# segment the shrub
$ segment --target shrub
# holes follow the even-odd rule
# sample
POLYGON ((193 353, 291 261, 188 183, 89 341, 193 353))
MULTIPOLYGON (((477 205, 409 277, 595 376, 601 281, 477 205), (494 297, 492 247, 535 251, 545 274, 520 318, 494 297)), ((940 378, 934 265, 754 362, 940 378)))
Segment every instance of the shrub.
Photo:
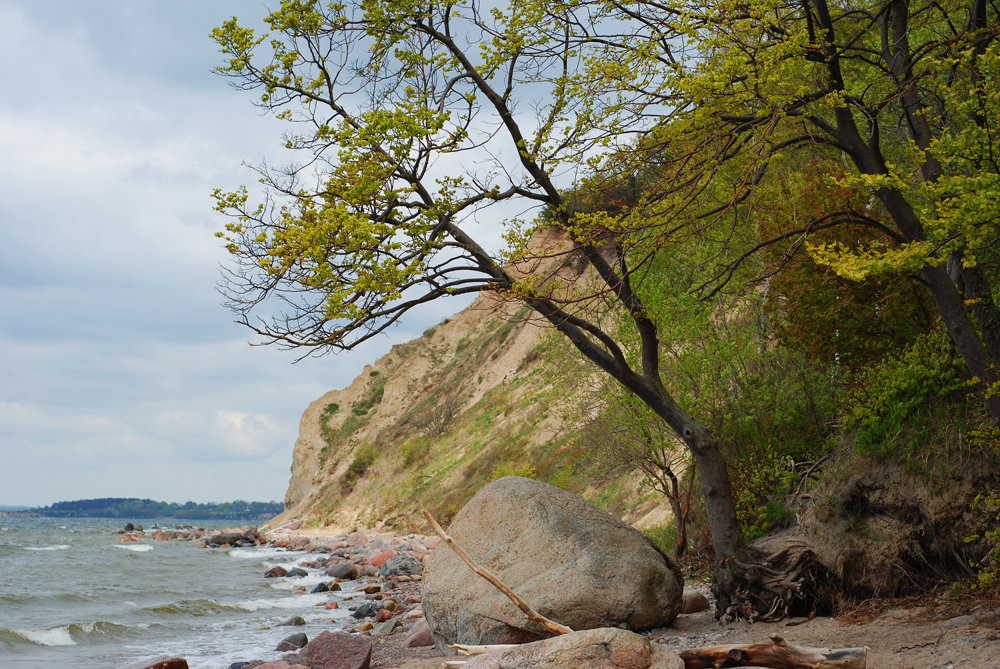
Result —
POLYGON ((538 472, 536 468, 529 464, 518 465, 514 463, 506 462, 498 464, 493 470, 491 476, 491 481, 507 476, 515 476, 538 480, 538 472))
MULTIPOLYGON (((985 532, 984 536, 989 542, 993 542, 993 546, 980 563, 972 562, 970 563, 973 568, 979 568, 978 581, 979 587, 988 588, 1000 584, 1000 526, 995 529, 985 532)), ((1000 499, 994 498, 985 498, 980 494, 975 499, 972 505, 973 510, 984 507, 991 510, 1000 509, 1000 499)), ((974 535, 967 538, 966 542, 972 542, 980 539, 981 535, 974 535)), ((1000 511, 994 519, 1000 523, 1000 511)))
POLYGON ((409 467, 422 462, 427 456, 430 450, 431 443, 429 439, 425 437, 420 437, 404 442, 400 447, 400 451, 403 456, 403 460, 404 466, 409 467))
POLYGON ((373 445, 365 445, 358 448, 352 461, 344 475, 343 480, 345 485, 350 486, 356 481, 364 476, 367 471, 377 458, 378 454, 373 445))

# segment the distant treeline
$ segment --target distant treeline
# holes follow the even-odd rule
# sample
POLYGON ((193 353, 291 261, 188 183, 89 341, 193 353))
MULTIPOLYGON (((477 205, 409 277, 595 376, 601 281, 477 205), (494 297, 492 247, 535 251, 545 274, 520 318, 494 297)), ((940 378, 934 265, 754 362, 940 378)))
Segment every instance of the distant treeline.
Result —
POLYGON ((133 498, 102 498, 53 503, 50 507, 35 508, 29 510, 50 517, 90 517, 144 519, 165 518, 239 520, 254 520, 271 518, 285 510, 282 502, 249 502, 238 500, 232 502, 199 504, 189 501, 184 504, 180 504, 133 498))

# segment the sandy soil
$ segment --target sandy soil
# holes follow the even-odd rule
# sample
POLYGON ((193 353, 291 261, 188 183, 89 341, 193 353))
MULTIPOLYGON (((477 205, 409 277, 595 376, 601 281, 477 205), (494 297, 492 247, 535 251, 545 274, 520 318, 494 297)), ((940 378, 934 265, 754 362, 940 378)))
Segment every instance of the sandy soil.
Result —
MULTIPOLYGON (((869 647, 868 668, 873 669, 1000 668, 1000 609, 981 602, 968 601, 929 607, 915 607, 907 609, 889 609, 874 619, 855 624, 857 616, 838 619, 818 617, 802 624, 788 626, 787 622, 750 624, 740 623, 721 628, 710 611, 691 615, 681 615, 672 628, 656 630, 648 634, 651 640, 676 648, 726 644, 766 642, 769 634, 776 634, 797 645, 824 647, 869 647)), ((380 647, 373 656, 372 668, 397 667, 404 669, 430 669, 440 667, 442 660, 432 649, 409 650, 401 648, 402 639, 398 636, 378 641, 380 647)))

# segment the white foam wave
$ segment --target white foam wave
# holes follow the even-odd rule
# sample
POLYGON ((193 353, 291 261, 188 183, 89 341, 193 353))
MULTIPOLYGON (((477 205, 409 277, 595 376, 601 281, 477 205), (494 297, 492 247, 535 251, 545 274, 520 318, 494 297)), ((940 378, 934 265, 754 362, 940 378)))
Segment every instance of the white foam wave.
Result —
POLYGON ((228 551, 229 556, 239 559, 258 559, 262 561, 277 558, 287 558, 291 557, 288 552, 283 549, 269 548, 236 548, 228 551))
POLYGON ((57 546, 39 547, 24 547, 24 550, 33 551, 47 551, 66 550, 71 547, 68 545, 55 545, 57 546))
POLYGON ((140 544, 134 545, 115 545, 115 547, 136 552, 145 552, 154 550, 153 546, 140 544))
POLYGON ((232 604, 233 607, 252 612, 270 609, 298 609, 316 605, 321 602, 326 602, 329 598, 324 594, 319 594, 313 595, 310 594, 277 599, 264 599, 240 601, 232 604))
POLYGON ((16 634, 30 641, 39 645, 50 646, 62 646, 77 645, 70 633, 68 627, 57 627, 57 628, 38 630, 25 630, 17 629, 11 630, 16 634))

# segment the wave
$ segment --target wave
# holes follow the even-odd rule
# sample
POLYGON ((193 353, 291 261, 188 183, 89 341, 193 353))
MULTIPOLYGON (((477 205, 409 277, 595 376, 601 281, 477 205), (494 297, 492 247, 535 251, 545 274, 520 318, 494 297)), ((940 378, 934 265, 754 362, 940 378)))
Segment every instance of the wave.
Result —
POLYGON ((72 638, 68 625, 49 629, 30 630, 20 629, 0 630, 0 632, 10 634, 38 645, 47 646, 65 646, 76 645, 76 641, 72 638))
POLYGON ((290 551, 280 548, 235 548, 228 551, 229 556, 238 559, 258 559, 263 562, 270 559, 279 558, 283 558, 287 560, 299 559, 303 553, 300 551, 290 551))
POLYGON ((170 604, 153 607, 151 611, 158 614, 164 615, 184 615, 200 617, 205 615, 219 613, 227 609, 232 610, 236 610, 236 606, 229 606, 221 604, 215 600, 209 599, 198 599, 196 600, 183 600, 170 604))
MULTIPOLYGON (((87 623, 77 623, 45 629, 0 629, 0 640, 6 640, 14 642, 29 642, 36 645, 55 647, 77 645, 79 641, 84 641, 101 637, 120 638, 126 636, 131 630, 131 626, 103 621, 96 621, 87 623)), ((144 628, 150 625, 140 625, 136 627, 144 628)))
POLYGON ((277 599, 268 599, 248 600, 237 602, 232 606, 242 610, 252 612, 269 609, 304 609, 322 602, 326 603, 329 599, 326 593, 314 595, 310 594, 277 599))
POLYGON ((153 546, 149 545, 140 544, 132 545, 117 545, 117 543, 114 547, 132 551, 135 552, 145 552, 154 550, 153 546))
POLYGON ((68 545, 54 545, 56 546, 38 547, 24 547, 24 550, 33 551, 50 551, 63 550, 67 550, 71 547, 68 545))

